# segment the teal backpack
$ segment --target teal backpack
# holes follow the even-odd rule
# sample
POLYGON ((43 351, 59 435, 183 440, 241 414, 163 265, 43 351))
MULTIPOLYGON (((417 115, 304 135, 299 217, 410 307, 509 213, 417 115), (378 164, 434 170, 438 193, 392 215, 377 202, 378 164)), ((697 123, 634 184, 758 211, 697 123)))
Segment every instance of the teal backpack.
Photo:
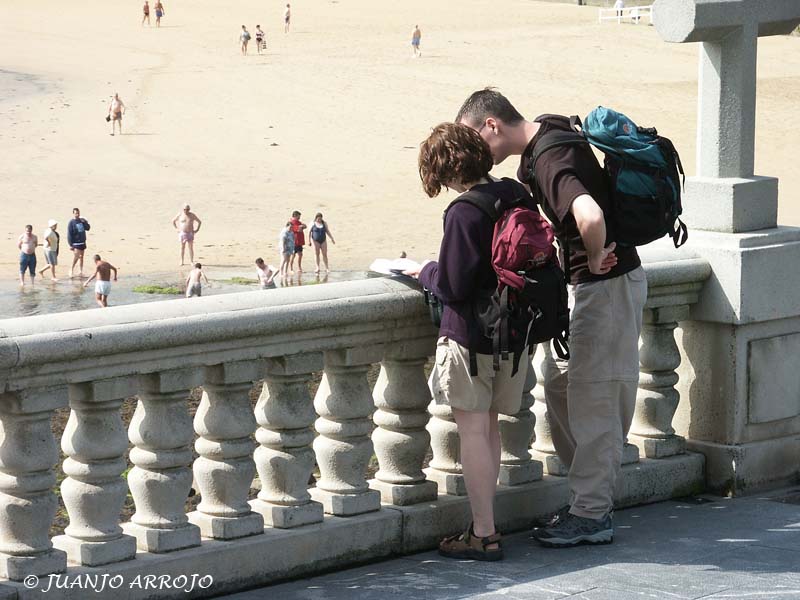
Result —
POLYGON ((583 123, 576 115, 569 119, 569 130, 556 130, 546 134, 534 146, 530 173, 534 176, 537 159, 548 150, 557 146, 589 143, 603 152, 605 171, 608 179, 612 209, 613 238, 619 246, 642 246, 669 234, 676 248, 684 244, 688 238, 687 228, 679 218, 682 212, 681 193, 685 177, 680 158, 671 140, 658 135, 657 129, 639 127, 625 115, 601 106, 589 113, 583 123))

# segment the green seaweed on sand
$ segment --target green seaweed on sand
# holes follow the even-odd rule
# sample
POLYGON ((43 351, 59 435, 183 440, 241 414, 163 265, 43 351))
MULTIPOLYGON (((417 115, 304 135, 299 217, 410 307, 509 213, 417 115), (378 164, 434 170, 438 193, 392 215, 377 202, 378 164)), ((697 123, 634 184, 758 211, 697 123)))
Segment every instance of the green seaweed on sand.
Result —
POLYGON ((175 285, 139 285, 134 287, 132 291, 137 293, 152 294, 175 295, 179 295, 183 294, 183 290, 175 285))

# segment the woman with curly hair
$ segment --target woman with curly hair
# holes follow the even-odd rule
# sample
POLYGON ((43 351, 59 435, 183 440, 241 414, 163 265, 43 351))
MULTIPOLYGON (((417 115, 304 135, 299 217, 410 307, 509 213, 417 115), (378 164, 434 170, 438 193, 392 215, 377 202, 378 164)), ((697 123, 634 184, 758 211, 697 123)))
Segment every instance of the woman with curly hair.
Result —
POLYGON ((519 410, 529 361, 521 360, 517 373, 512 376, 512 360, 502 360, 498 371, 494 371, 492 341, 482 334, 473 310, 475 300, 496 290, 498 282, 491 263, 494 222, 484 211, 467 201, 459 201, 465 192, 472 191, 509 202, 519 198, 527 198, 525 205, 536 208, 525 187, 510 179, 495 180, 489 174, 493 164, 490 148, 477 132, 462 124, 444 123, 435 127, 430 135, 420 146, 419 171, 424 190, 429 197, 436 197, 444 186, 461 194, 445 211, 443 237, 437 262, 425 262, 418 273, 411 273, 444 304, 434 367, 428 382, 435 402, 451 406, 460 436, 460 455, 473 521, 463 533, 446 538, 439 545, 439 554, 454 558, 494 561, 502 558, 501 537, 494 524, 494 500, 500 464, 500 440, 497 414, 516 414, 519 410))

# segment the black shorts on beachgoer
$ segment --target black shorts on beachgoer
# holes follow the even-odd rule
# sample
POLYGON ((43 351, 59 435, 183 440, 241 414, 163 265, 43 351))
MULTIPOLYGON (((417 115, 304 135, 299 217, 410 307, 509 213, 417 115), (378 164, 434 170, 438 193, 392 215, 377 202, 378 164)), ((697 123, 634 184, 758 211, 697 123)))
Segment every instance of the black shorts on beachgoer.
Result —
POLYGON ((302 254, 304 246, 302 245, 295 245, 294 250, 295 254, 302 254))

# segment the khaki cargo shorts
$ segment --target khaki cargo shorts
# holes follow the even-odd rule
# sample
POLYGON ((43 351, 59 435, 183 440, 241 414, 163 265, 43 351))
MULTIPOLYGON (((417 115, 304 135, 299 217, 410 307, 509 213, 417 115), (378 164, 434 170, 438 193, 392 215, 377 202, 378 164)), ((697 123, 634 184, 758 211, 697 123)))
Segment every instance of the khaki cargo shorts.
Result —
POLYGON ((511 359, 501 361, 501 369, 494 372, 492 355, 477 354, 478 375, 474 377, 470 376, 469 359, 469 350, 447 337, 440 337, 437 343, 434 367, 429 378, 429 385, 435 403, 466 411, 481 412, 494 411, 508 415, 516 414, 520 410, 523 387, 530 361, 526 354, 521 358, 518 372, 511 378, 513 363, 511 359))

